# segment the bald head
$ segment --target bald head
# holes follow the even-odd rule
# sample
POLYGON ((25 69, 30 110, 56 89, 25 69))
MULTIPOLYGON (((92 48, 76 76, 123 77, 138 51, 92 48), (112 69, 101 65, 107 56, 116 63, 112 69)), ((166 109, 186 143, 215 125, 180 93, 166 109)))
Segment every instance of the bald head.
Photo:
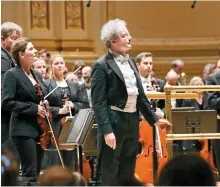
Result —
POLYGON ((172 70, 168 72, 166 76, 167 83, 171 85, 177 85, 177 81, 178 83, 179 75, 174 71, 172 70))
POLYGON ((91 72, 92 70, 90 66, 85 66, 82 70, 82 74, 83 78, 86 83, 90 83, 91 79, 91 72))

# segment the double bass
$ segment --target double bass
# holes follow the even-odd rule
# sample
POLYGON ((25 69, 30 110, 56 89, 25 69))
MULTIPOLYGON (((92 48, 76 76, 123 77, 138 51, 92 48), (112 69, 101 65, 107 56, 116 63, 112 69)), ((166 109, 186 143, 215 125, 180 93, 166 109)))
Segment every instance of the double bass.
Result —
MULTIPOLYGON (((144 119, 140 122, 139 129, 139 152, 136 158, 135 177, 138 181, 144 184, 153 184, 154 180, 168 160, 168 153, 166 147, 166 129, 162 130, 157 128, 158 127, 151 127, 145 119, 144 119), (157 139, 155 145, 154 139, 157 139), (155 152, 156 148, 158 150, 155 152), (157 159, 156 161, 153 159, 157 159), (156 135, 157 137, 154 136, 156 135)), ((151 84, 155 87, 153 87, 153 91, 158 91, 159 89, 157 85, 151 84)))
POLYGON ((211 146, 209 144, 209 140, 207 139, 200 139, 202 140, 198 140, 201 144, 202 148, 200 152, 198 153, 202 158, 208 162, 210 166, 214 173, 217 173, 218 172, 217 169, 214 164, 213 157, 213 150, 211 146))
POLYGON ((158 175, 168 159, 168 153, 166 147, 166 140, 165 138, 166 134, 166 130, 161 130, 156 127, 155 127, 158 134, 159 131, 160 140, 157 140, 157 149, 161 148, 160 150, 155 153, 153 151, 153 126, 152 128, 144 118, 140 123, 140 129, 139 144, 141 147, 141 152, 137 155, 136 162, 135 175, 136 179, 142 183, 146 184, 148 183, 153 184, 154 178, 154 172, 157 172, 158 175), (158 171, 154 171, 153 158, 153 154, 158 154, 157 155, 158 171))

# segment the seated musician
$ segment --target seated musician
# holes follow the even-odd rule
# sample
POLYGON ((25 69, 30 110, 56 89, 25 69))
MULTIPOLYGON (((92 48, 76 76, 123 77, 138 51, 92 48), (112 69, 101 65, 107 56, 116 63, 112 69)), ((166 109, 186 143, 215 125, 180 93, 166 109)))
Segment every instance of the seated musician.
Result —
POLYGON ((41 99, 36 93, 35 86, 37 82, 40 85, 41 89, 45 91, 44 84, 41 75, 37 72, 31 69, 31 65, 37 60, 37 51, 32 44, 29 39, 25 38, 20 38, 13 42, 12 47, 12 55, 18 65, 15 68, 11 69, 5 73, 5 78, 3 83, 2 96, 2 108, 12 112, 10 123, 10 135, 14 142, 20 158, 22 171, 22 177, 26 178, 28 182, 28 185, 36 185, 37 177, 40 172, 40 164, 42 160, 44 151, 39 144, 36 144, 39 140, 41 132, 41 128, 37 121, 38 115, 45 117, 46 113, 45 109, 40 104, 41 99))
MULTIPOLYGON (((156 91, 163 92, 164 84, 165 86, 165 81, 161 80, 162 79, 153 78, 151 75, 153 67, 153 64, 152 53, 148 52, 143 52, 136 56, 136 62, 140 75, 143 87, 145 94, 149 91, 156 91)), ((158 116, 162 118, 164 117, 164 112, 161 110, 164 110, 165 103, 164 100, 151 100, 151 104, 156 106, 156 112, 158 116)))
MULTIPOLYGON (((177 85, 179 77, 175 71, 169 71, 167 74, 166 78, 167 82, 164 81, 160 79, 154 78, 151 77, 151 75, 153 67, 153 63, 152 54, 150 53, 140 53, 136 58, 136 62, 139 72, 141 76, 142 83, 145 93, 150 90, 163 92, 165 84, 172 85, 177 85)), ((155 105, 156 102, 156 114, 162 119, 165 115, 165 109, 164 111, 165 105, 165 101, 163 100, 153 100, 152 99, 151 104, 155 105)), ((174 155, 175 154, 181 152, 182 152, 182 146, 181 141, 174 141, 173 146, 174 155)), ((181 100, 177 99, 171 99, 172 107, 176 107, 181 106, 181 100)))
POLYGON ((89 104, 92 109, 91 91, 91 74, 92 68, 89 66, 85 66, 84 68, 83 66, 82 72, 82 76, 84 80, 84 84, 83 82, 82 86, 85 87, 87 96, 88 96, 89 104))
MULTIPOLYGON (((138 68, 141 79, 141 80, 145 94, 148 92, 156 91, 163 92, 164 84, 165 86, 165 81, 161 80, 162 79, 153 78, 151 74, 152 72, 153 66, 153 62, 152 53, 148 52, 143 52, 139 54, 138 54, 136 58, 136 60, 137 68, 138 68)), ((164 100, 157 100, 149 99, 149 101, 151 104, 152 109, 156 110, 155 111, 155 112, 159 118, 163 118, 164 116, 164 111, 163 113, 165 103, 164 100)), ((140 154, 140 147, 138 147, 138 151, 140 154)), ((143 118, 142 116, 141 114, 141 118, 143 118)))
MULTIPOLYGON (((207 110, 208 108, 208 97, 207 92, 202 92, 194 91, 194 92, 199 94, 199 98, 193 99, 187 99, 183 100, 182 105, 182 107, 194 107, 196 111, 197 110, 207 110)), ((201 144, 196 140, 184 140, 182 144, 183 145, 184 151, 200 151, 201 149, 201 144)), ((190 81, 189 86, 203 86, 204 84, 203 79, 199 77, 195 76, 190 81)))
MULTIPOLYGON (((63 73, 65 66, 65 62, 62 56, 60 55, 56 55, 51 58, 51 65, 53 76, 53 78, 45 81, 45 84, 49 93, 50 92, 56 87, 58 86, 58 89, 51 93, 47 99, 49 102, 51 108, 53 119, 52 125, 54 132, 58 135, 59 135, 62 129, 61 119, 66 116, 70 116, 72 113, 73 117, 80 109, 89 108, 89 105, 87 97, 85 94, 86 92, 80 87, 78 83, 64 79, 64 75, 63 73)), ((73 157, 74 152, 72 151, 65 150, 60 152, 63 158, 64 164, 64 165, 69 167, 73 167, 73 157)), ((57 154, 56 158, 52 158, 50 162, 50 165, 55 165, 60 162, 60 159, 57 154)))
MULTIPOLYGON (((177 86, 182 86, 180 85, 179 84, 179 75, 174 71, 169 71, 166 76, 165 79, 166 77, 166 85, 177 86)), ((171 101, 172 108, 177 108, 182 106, 182 99, 178 99, 172 98, 171 101)), ((183 92, 178 92, 181 93, 183 92)))

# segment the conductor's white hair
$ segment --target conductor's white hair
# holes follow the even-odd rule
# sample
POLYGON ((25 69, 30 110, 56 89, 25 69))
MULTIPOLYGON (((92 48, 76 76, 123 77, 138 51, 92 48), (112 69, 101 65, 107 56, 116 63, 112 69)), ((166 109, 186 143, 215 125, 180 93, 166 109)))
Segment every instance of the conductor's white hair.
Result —
POLYGON ((106 45, 108 49, 109 48, 111 47, 110 43, 110 39, 113 37, 118 37, 120 32, 120 28, 127 25, 125 21, 118 19, 113 19, 115 20, 111 20, 104 24, 101 31, 101 39, 105 45, 106 45))

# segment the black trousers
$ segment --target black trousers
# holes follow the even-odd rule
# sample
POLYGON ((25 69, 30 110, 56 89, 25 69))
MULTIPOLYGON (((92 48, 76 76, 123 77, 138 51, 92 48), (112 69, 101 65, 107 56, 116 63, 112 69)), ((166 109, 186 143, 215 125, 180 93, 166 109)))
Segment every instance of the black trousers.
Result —
MULTIPOLYGON (((217 140, 213 140, 213 144, 214 152, 215 160, 214 158, 216 165, 216 166, 218 170, 219 176, 219 180, 220 178, 220 139, 215 139, 217 140)), ((217 122, 217 132, 220 133, 220 119, 218 119, 217 122)))
POLYGON ((101 180, 102 186, 106 186, 123 185, 123 181, 127 179, 131 179, 134 175, 135 166, 138 147, 139 129, 139 112, 131 113, 126 113, 113 110, 110 110, 110 114, 112 126, 116 139, 116 149, 114 150, 108 146, 106 144, 102 135, 102 139, 97 140, 104 142, 98 145, 102 146, 101 148, 99 157, 99 161, 101 172, 101 180))
POLYGON ((22 177, 25 177, 28 182, 27 185, 32 186, 36 186, 37 184, 37 178, 40 172, 41 167, 41 163, 43 158, 44 151, 39 144, 36 144, 36 140, 34 138, 28 137, 22 137, 15 136, 17 137, 12 137, 13 140, 19 155, 20 160, 21 164, 22 173, 22 177))

